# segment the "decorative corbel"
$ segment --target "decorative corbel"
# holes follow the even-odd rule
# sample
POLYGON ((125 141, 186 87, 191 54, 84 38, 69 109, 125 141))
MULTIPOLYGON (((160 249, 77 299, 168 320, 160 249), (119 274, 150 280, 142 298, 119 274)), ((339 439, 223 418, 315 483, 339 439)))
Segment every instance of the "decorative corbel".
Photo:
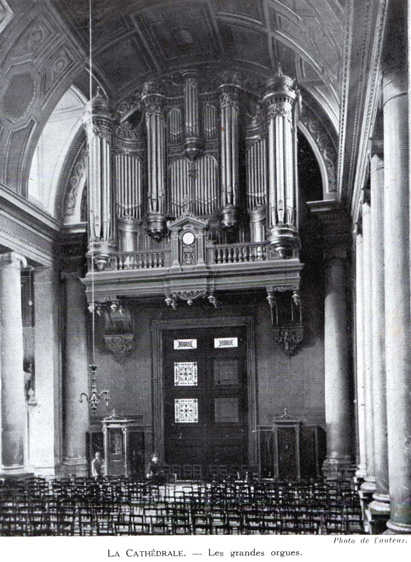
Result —
POLYGON ((135 344, 134 334, 113 334, 107 335, 107 333, 104 337, 105 344, 108 350, 112 352, 116 360, 120 363, 124 361, 131 352, 135 350, 136 347, 135 344))
POLYGON ((132 351, 136 348, 135 341, 132 316, 128 307, 125 303, 114 300, 100 309, 100 315, 103 311, 104 323, 105 327, 104 334, 104 339, 107 349, 112 352, 116 360, 121 363, 125 360, 132 351))
POLYGON ((273 329, 274 336, 274 340, 281 345, 284 351, 288 356, 292 356, 295 351, 299 345, 302 341, 304 336, 304 329, 302 324, 297 326, 284 326, 273 329))
POLYGON ((267 300, 270 307, 274 340, 281 345, 284 351, 288 356, 292 356, 303 339, 304 335, 304 328, 302 320, 301 298, 299 292, 295 289, 290 296, 290 291, 278 291, 270 291, 267 296, 267 300), (279 293, 282 295, 277 298, 275 292, 279 293))

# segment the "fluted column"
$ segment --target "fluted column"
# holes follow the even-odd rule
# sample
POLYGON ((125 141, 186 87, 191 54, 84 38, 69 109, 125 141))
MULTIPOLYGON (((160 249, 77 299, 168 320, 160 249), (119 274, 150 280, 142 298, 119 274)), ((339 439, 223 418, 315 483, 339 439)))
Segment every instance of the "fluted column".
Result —
POLYGON ((199 116, 198 91, 198 72, 194 70, 189 70, 181 72, 184 79, 185 120, 185 153, 191 160, 195 159, 199 153, 200 149, 199 116))
POLYGON ((88 141, 88 181, 89 199, 88 203, 89 215, 90 241, 93 245, 93 250, 97 267, 102 270, 105 266, 113 249, 112 244, 114 229, 114 223, 111 162, 112 128, 113 123, 108 100, 103 95, 100 89, 87 108, 84 118, 88 141))
POLYGON ((406 63, 408 50, 407 41, 407 25, 406 2, 394 2, 392 7, 394 11, 388 21, 386 44, 388 52, 383 60, 384 69, 383 84, 384 146, 384 232, 385 262, 385 328, 387 407, 389 486, 391 513, 387 525, 392 533, 411 533, 411 448, 410 444, 411 406, 410 284, 410 193, 409 184, 408 79, 406 63))
POLYGON ((80 403, 80 394, 89 390, 88 374, 89 368, 86 327, 86 301, 84 288, 76 274, 65 274, 66 304, 66 318, 64 372, 64 464, 68 473, 74 473, 81 476, 87 474, 86 435, 89 424, 88 406, 86 402, 80 403))
POLYGON ((30 463, 37 473, 50 476, 54 476, 56 467, 61 461, 60 441, 61 421, 61 405, 60 401, 61 391, 60 362, 60 347, 59 336, 61 332, 59 322, 59 278, 57 272, 50 268, 37 270, 34 273, 34 301, 35 321, 34 325, 35 335, 34 357, 36 376, 36 405, 31 409, 30 424, 31 443, 30 450, 30 463))
POLYGON ((1 452, 2 474, 22 473, 25 468, 24 448, 26 427, 26 407, 24 389, 22 312, 21 299, 21 267, 27 265, 24 257, 13 252, 0 255, 0 364, 1 386, 1 425, 2 429, 1 452))
POLYGON ((366 421, 365 404, 364 343, 364 298, 363 281, 364 277, 363 262, 363 236, 361 231, 357 231, 356 236, 356 300, 355 304, 356 316, 356 390, 358 445, 358 459, 357 476, 362 479, 366 474, 366 421))
POLYGON ((221 214, 221 223, 223 227, 228 228, 234 227, 238 224, 239 186, 239 131, 238 127, 239 111, 239 91, 240 85, 237 72, 227 73, 224 77, 224 82, 219 86, 220 94, 221 130, 221 203, 222 207, 221 214))
POLYGON ((327 455, 323 467, 323 471, 328 479, 336 479, 348 476, 352 468, 351 433, 351 411, 349 385, 350 368, 349 361, 347 322, 346 276, 345 265, 345 249, 335 249, 326 253, 325 276, 325 314, 324 337, 325 381, 325 405, 327 444, 327 455))
POLYGON ((370 178, 372 206, 371 213, 371 252, 372 264, 371 268, 372 308, 372 343, 373 387, 373 411, 374 445, 375 490, 370 508, 375 518, 387 519, 390 513, 389 494, 387 428, 385 364, 385 304, 384 281, 384 166, 381 142, 373 141, 372 146, 372 152, 370 178))
POLYGON ((166 219, 166 176, 165 171, 166 167, 165 126, 165 121, 163 111, 163 105, 164 97, 158 90, 158 85, 154 82, 149 82, 144 85, 142 93, 142 99, 145 109, 147 136, 148 193, 147 233, 159 242, 167 232, 166 219))
POLYGON ((372 273, 371 266, 372 262, 371 249, 371 209, 368 192, 364 190, 364 200, 362 208, 363 252, 363 291, 364 331, 364 371, 365 393, 366 431, 366 474, 364 478, 365 481, 361 487, 364 492, 371 493, 375 491, 374 445, 373 389, 372 339, 372 302, 373 298, 372 289, 372 273))
POLYGON ((299 248, 298 229, 298 187, 297 164, 297 132, 298 106, 296 102, 298 91, 290 77, 286 76, 280 70, 267 84, 267 88, 263 100, 266 108, 268 123, 268 238, 279 255, 284 258, 290 256, 299 248))

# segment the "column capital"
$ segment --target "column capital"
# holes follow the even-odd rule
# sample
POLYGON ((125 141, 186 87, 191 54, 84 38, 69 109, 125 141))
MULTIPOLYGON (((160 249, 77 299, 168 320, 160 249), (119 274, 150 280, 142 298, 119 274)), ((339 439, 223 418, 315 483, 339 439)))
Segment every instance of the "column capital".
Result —
POLYGON ((27 267, 27 261, 25 257, 18 254, 14 252, 8 252, 0 255, 0 269, 10 266, 13 266, 19 269, 27 267))
POLYGON ((348 247, 351 243, 351 237, 350 218, 344 207, 339 203, 331 201, 321 201, 317 202, 309 202, 308 206, 313 214, 319 219, 322 229, 319 229, 319 237, 323 239, 326 249, 337 247, 348 247))

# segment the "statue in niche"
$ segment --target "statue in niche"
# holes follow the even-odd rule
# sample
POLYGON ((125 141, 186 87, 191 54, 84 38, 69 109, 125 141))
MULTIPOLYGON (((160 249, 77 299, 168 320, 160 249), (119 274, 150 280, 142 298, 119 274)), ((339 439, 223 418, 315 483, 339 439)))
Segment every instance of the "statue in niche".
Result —
POLYGON ((114 455, 121 455, 122 453, 122 436, 120 431, 116 431, 112 433, 111 448, 111 454, 114 455))

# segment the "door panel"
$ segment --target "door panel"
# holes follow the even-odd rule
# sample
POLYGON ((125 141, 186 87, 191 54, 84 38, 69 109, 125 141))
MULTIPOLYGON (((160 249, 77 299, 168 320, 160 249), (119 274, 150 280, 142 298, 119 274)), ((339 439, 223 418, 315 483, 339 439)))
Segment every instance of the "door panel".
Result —
POLYGON ((164 335, 164 365, 165 463, 170 464, 202 464, 204 475, 210 465, 238 465, 247 464, 247 395, 246 348, 245 328, 232 327, 167 331, 164 335))

